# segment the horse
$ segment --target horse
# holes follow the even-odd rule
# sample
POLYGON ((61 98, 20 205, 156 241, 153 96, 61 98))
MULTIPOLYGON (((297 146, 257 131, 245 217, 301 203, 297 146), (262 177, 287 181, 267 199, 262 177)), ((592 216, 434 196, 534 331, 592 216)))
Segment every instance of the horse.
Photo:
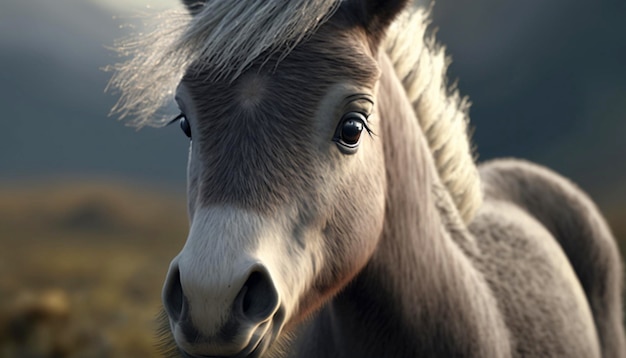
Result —
POLYGON ((111 85, 122 93, 115 111, 138 126, 178 122, 190 142, 188 165, 188 211, 190 226, 186 244, 170 264, 162 293, 167 354, 188 357, 626 357, 621 305, 622 265, 613 236, 595 205, 575 184, 544 167, 517 159, 499 159, 477 165, 468 130, 468 101, 445 79, 449 61, 429 30, 429 8, 406 0, 302 0, 278 1, 184 0, 182 10, 164 14, 153 31, 119 43, 120 52, 131 58, 115 66, 111 85), (173 95, 181 113, 170 121, 162 109, 173 95))

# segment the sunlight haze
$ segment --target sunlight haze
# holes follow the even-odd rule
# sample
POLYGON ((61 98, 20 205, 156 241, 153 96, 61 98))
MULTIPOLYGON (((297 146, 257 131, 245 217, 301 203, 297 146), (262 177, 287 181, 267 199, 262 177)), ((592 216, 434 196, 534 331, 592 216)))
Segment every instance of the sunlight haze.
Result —
POLYGON ((92 2, 110 9, 118 11, 124 11, 146 9, 146 8, 160 10, 171 8, 178 5, 178 1, 174 0, 89 0, 92 2))

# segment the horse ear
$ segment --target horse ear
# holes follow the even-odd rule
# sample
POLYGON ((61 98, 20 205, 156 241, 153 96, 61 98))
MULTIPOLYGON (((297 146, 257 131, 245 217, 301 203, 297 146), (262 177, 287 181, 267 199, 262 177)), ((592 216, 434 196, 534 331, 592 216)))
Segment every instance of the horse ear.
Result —
POLYGON ((207 0, 182 0, 182 2, 187 8, 192 15, 194 15, 200 12, 201 8, 205 5, 206 1, 207 0))
POLYGON ((370 35, 377 41, 381 39, 389 26, 399 14, 411 1, 407 0, 351 0, 355 8, 359 8, 360 18, 364 27, 370 35))

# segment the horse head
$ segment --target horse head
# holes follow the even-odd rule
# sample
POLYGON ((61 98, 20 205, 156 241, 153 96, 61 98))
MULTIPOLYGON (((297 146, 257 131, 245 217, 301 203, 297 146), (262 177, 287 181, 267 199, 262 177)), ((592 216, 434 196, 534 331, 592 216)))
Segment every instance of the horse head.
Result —
POLYGON ((211 16, 223 11, 217 20, 250 21, 224 24, 207 31, 207 49, 187 67, 175 94, 182 115, 177 117, 185 135, 191 139, 188 163, 188 206, 191 228, 184 248, 172 261, 163 291, 163 300, 173 336, 180 350, 191 357, 258 356, 267 351, 348 283, 364 266, 374 251, 383 229, 386 185, 385 166, 378 113, 379 47, 386 27, 403 7, 405 1, 368 0, 364 1, 295 1, 282 6, 292 9, 233 1, 185 2, 195 18, 211 16), (292 23, 295 10, 304 11, 301 16, 315 20, 300 27, 292 23), (237 13, 246 11, 246 6, 256 6, 255 14, 237 20, 237 13), (273 22, 263 21, 263 13, 273 22), (282 28, 283 33, 270 33, 282 28))

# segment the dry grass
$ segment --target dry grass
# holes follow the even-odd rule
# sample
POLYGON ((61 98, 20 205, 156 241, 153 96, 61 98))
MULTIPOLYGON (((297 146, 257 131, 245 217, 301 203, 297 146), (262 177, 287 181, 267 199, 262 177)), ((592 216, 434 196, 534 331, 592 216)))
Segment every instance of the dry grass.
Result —
POLYGON ((160 290, 170 261, 180 249, 186 237, 187 226, 184 199, 119 185, 101 184, 60 184, 51 186, 21 188, 13 186, 0 190, 0 314, 0 350, 0 357, 146 357, 156 356, 154 337, 155 327, 154 319, 160 308, 160 290), (50 314, 49 297, 68 307, 64 315, 50 314))

